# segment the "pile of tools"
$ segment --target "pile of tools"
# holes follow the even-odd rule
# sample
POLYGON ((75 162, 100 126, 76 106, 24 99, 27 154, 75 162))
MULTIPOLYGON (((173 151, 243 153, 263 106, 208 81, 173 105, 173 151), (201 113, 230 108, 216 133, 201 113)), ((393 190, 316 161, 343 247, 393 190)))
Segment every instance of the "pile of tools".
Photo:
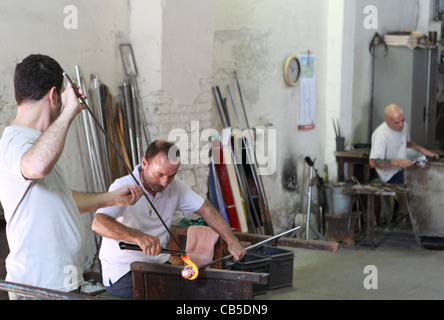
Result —
POLYGON ((235 98, 229 85, 226 86, 237 121, 237 128, 233 127, 229 112, 227 99, 223 96, 219 87, 213 87, 213 93, 223 127, 221 137, 212 136, 212 151, 210 167, 210 195, 214 206, 221 211, 224 217, 234 231, 260 234, 273 235, 273 229, 262 179, 258 172, 258 168, 255 155, 255 131, 249 125, 239 81, 235 71, 234 75, 243 112, 243 119, 240 118, 236 106, 235 98))

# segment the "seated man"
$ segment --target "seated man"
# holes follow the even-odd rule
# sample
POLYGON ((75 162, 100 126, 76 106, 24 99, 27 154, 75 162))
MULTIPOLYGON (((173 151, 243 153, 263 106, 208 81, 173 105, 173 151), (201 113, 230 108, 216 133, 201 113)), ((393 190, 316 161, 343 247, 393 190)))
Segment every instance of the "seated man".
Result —
MULTIPOLYGON (((161 263, 167 263, 169 259, 169 254, 160 254, 161 248, 167 248, 169 241, 169 234, 146 199, 143 197, 129 210, 119 207, 110 207, 97 210, 92 225, 92 229, 103 237, 99 256, 102 264, 103 283, 109 293, 126 298, 132 298, 133 294, 132 276, 130 270, 130 264, 135 261, 143 261, 161 263), (135 243, 139 245, 144 252, 124 250, 120 250, 119 245, 120 241, 135 243)), ((240 260, 246 253, 222 216, 214 207, 193 191, 181 180, 176 177, 180 165, 179 158, 179 151, 175 145, 166 141, 155 141, 148 148, 139 165, 135 168, 133 173, 162 217, 167 226, 171 226, 173 214, 177 209, 185 214, 195 213, 203 217, 207 224, 214 230, 227 242, 229 251, 233 256, 235 260, 240 260)), ((116 180, 109 189, 113 190, 132 181, 132 177, 128 175, 116 180)))
MULTIPOLYGON (((411 148, 431 157, 439 159, 439 155, 430 151, 411 140, 408 128, 402 109, 397 104, 391 104, 385 108, 384 114, 385 120, 374 132, 372 136, 372 141, 369 159, 369 164, 371 168, 375 168, 382 183, 383 182, 393 184, 404 184, 404 169, 413 165, 413 162, 407 158, 407 148, 411 148)), ((398 205, 406 203, 402 194, 398 196, 404 200, 398 199, 398 205)), ((389 205, 389 212, 394 211, 394 205, 389 205)), ((388 199, 391 203, 396 199, 388 199)))
POLYGON ((372 142, 369 160, 369 164, 371 168, 375 168, 382 182, 400 184, 404 184, 403 175, 403 170, 413 165, 413 162, 407 158, 407 148, 411 148, 431 157, 439 159, 439 155, 411 141, 408 127, 405 121, 402 109, 397 104, 392 104, 387 106, 384 113, 385 120, 374 132, 372 136, 372 142))

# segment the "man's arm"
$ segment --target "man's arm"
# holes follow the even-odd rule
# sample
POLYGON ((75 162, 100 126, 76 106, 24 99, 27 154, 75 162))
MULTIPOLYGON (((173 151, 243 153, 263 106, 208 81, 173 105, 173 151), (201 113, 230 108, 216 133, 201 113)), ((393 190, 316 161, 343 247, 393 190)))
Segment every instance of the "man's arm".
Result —
POLYGON ((388 168, 393 166, 397 166, 405 169, 413 165, 413 163, 408 159, 369 159, 369 164, 370 168, 374 168, 381 169, 388 168))
POLYGON ((233 258, 237 261, 241 260, 246 253, 246 252, 232 232, 229 226, 219 212, 209 203, 205 201, 201 208, 195 212, 200 215, 210 227, 220 235, 227 243, 229 252, 233 255, 233 258))
POLYGON ((72 191, 72 194, 80 213, 90 212, 102 208, 112 206, 127 206, 134 205, 140 198, 143 194, 143 190, 141 186, 135 185, 131 186, 127 185, 120 188, 116 190, 111 192, 99 193, 85 193, 74 191, 72 191))
POLYGON ((415 150, 420 152, 425 155, 431 157, 433 157, 439 160, 439 155, 417 144, 413 141, 409 141, 407 144, 407 147, 415 150))
MULTIPOLYGON (((32 147, 21 157, 21 172, 25 179, 39 179, 45 177, 50 173, 62 154, 64 147, 68 131, 73 119, 83 109, 69 83, 62 95, 62 102, 64 106, 62 113, 57 118, 42 134, 32 147)), ((81 94, 85 97, 80 88, 79 89, 81 94)))
POLYGON ((145 254, 152 255, 156 255, 160 254, 161 246, 159 238, 154 236, 149 235, 142 232, 133 228, 128 227, 120 223, 113 218, 107 215, 99 212, 95 214, 92 224, 92 230, 102 236, 107 238, 124 241, 125 242, 137 243, 145 254))

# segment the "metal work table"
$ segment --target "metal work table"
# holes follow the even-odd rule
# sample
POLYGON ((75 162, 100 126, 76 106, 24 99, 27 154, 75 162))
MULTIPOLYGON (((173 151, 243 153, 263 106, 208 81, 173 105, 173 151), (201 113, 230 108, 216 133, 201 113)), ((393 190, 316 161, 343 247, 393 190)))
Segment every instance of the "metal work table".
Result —
MULTIPOLYGON (((370 183, 372 184, 360 185, 354 185, 343 190, 344 193, 354 196, 365 195, 367 199, 366 209, 364 210, 366 217, 366 239, 372 248, 374 248, 374 237, 376 221, 375 210, 375 203, 376 197, 380 197, 382 210, 386 212, 389 224, 390 227, 391 216, 386 204, 384 197, 387 196, 395 196, 398 194, 406 194, 407 207, 410 215, 411 216, 409 201, 409 193, 410 189, 404 185, 395 185, 383 183, 370 183)), ((351 205, 353 206, 353 200, 351 205)), ((352 213, 350 209, 350 215, 352 213)))
POLYGON ((426 167, 422 169, 415 167, 411 167, 405 171, 405 175, 406 181, 414 192, 410 194, 411 218, 412 226, 415 232, 416 238, 419 244, 436 245, 444 245, 444 221, 443 217, 444 199, 444 162, 435 162, 429 162, 426 167))

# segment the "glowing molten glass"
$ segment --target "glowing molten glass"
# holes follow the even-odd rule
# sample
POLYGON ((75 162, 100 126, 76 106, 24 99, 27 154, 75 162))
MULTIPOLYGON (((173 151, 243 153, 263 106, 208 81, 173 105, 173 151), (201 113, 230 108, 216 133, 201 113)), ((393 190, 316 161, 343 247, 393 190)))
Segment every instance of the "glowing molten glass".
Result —
POLYGON ((188 254, 180 256, 185 263, 186 264, 182 272, 183 279, 184 278, 189 280, 193 280, 196 279, 199 273, 198 267, 191 261, 188 255, 188 254))

